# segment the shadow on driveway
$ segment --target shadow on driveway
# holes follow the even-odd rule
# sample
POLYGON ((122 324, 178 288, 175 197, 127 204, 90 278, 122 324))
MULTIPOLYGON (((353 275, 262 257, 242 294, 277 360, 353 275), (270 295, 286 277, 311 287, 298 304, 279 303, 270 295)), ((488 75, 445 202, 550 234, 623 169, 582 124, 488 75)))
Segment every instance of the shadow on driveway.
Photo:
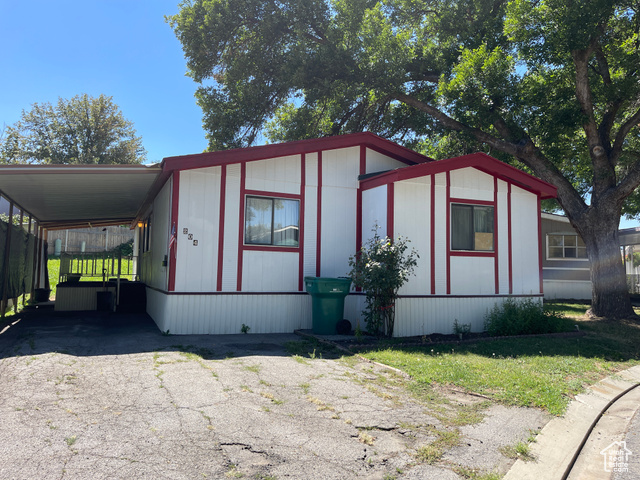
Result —
POLYGON ((220 335, 164 335, 148 315, 127 313, 117 314, 102 312, 55 312, 50 309, 35 309, 25 311, 15 316, 7 318, 4 325, 0 329, 0 359, 17 355, 33 355, 57 352, 77 356, 116 355, 150 352, 161 350, 177 350, 196 351, 205 359, 210 360, 266 354, 270 356, 290 356, 286 348, 287 342, 300 342, 301 338, 294 334, 242 334, 220 335))

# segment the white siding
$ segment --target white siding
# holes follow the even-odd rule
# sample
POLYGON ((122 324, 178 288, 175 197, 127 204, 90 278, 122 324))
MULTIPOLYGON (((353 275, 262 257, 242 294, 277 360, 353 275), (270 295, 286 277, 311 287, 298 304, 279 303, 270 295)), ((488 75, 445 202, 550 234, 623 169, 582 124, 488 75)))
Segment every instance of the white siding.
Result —
POLYGON ((513 294, 521 294, 540 293, 539 246, 537 196, 517 187, 512 185, 512 244, 513 248, 512 257, 513 294))
POLYGON ((498 179, 498 187, 497 210, 498 224, 495 230, 497 235, 498 243, 499 289, 499 294, 509 294, 509 254, 508 231, 508 207, 507 203, 508 187, 507 183, 498 179))
POLYGON ((451 295, 490 295, 495 294, 495 277, 494 258, 467 256, 451 256, 450 261, 451 285, 451 295))
POLYGON ((245 189, 252 190, 293 194, 300 195, 300 182, 301 176, 300 161, 301 155, 296 155, 249 162, 246 165, 246 176, 245 189))
POLYGON ((305 294, 283 295, 220 294, 208 295, 166 295, 147 288, 148 300, 147 311, 162 332, 169 330, 171 334, 239 334, 243 323, 251 328, 250 333, 277 333, 292 332, 296 329, 311 329, 311 297, 305 294))
POLYGON ((355 254, 356 247, 356 227, 357 196, 359 165, 359 147, 323 151, 322 164, 321 246, 321 276, 326 277, 345 276, 349 269, 348 264, 349 257, 355 254))
POLYGON ((447 215, 446 188, 446 173, 435 174, 435 212, 434 217, 435 233, 435 250, 434 254, 435 258, 435 294, 446 294, 447 276, 447 252, 446 235, 447 225, 446 221, 447 215))
POLYGON ((225 200, 225 219, 224 230, 222 291, 236 291, 237 285, 239 234, 240 196, 240 179, 241 169, 240 165, 227 165, 225 200))
POLYGON ((374 227, 378 225, 378 235, 382 237, 387 235, 387 186, 384 185, 368 190, 362 192, 362 241, 363 245, 374 236, 374 227))
MULTIPOLYGON (((508 297, 459 297, 449 298, 445 297, 423 298, 401 298, 397 303, 394 336, 405 336, 428 335, 432 333, 442 333, 446 334, 453 333, 453 324, 456 319, 460 325, 471 324, 472 331, 476 332, 483 331, 485 316, 495 305, 504 302, 508 297)), ((529 297, 535 302, 542 302, 542 297, 529 297)))
POLYGON ((407 166, 407 164, 371 149, 367 148, 366 151, 366 173, 372 173, 405 167, 407 166))
POLYGON ((394 234, 396 238, 400 236, 408 238, 410 242, 409 247, 415 249, 419 256, 418 263, 414 276, 410 277, 409 281, 400 291, 400 295, 423 295, 431 293, 431 253, 430 249, 431 237, 431 213, 430 208, 431 200, 430 189, 431 191, 430 177, 422 177, 414 179, 398 182, 394 185, 394 234))
POLYGON ((299 256, 298 252, 284 252, 254 251, 248 250, 244 252, 242 277, 243 281, 243 292, 293 292, 298 291, 299 256))
POLYGON ((317 203, 318 181, 318 163, 317 154, 306 154, 305 183, 305 201, 304 224, 304 243, 303 276, 315 276, 316 272, 317 232, 317 203))
POLYGON ((148 285, 165 290, 167 289, 167 277, 168 267, 161 265, 168 254, 168 240, 170 233, 171 197, 172 187, 172 180, 167 181, 154 200, 152 208, 150 250, 146 255, 151 257, 148 265, 150 265, 150 277, 146 282, 148 285))
MULTIPOLYGON (((341 187, 351 189, 358 189, 359 161, 359 146, 349 148, 325 151, 322 152, 322 185, 326 186, 341 187)), ((355 202, 352 206, 355 210, 355 202)))
POLYGON ((457 170, 450 171, 450 196, 453 198, 459 198, 472 200, 493 201, 494 181, 494 177, 490 175, 473 168, 465 168, 457 170))
MULTIPOLYGON (((497 304, 501 304, 510 297, 482 296, 457 297, 435 296, 434 297, 400 298, 396 304, 396 316, 394 332, 395 337, 428 335, 434 333, 453 334, 453 326, 455 319, 460 324, 471 324, 472 331, 477 332, 484 330, 485 315, 497 304)), ((354 329, 359 322, 361 329, 366 329, 366 325, 360 314, 365 305, 365 295, 349 295, 345 300, 345 318, 349 320, 354 329)), ((536 302, 542 302, 542 297, 526 297, 536 302)), ((525 298, 516 298, 517 302, 525 298)))
POLYGON ((197 292, 211 292, 216 290, 218 245, 221 166, 183 171, 180 176, 180 196, 177 233, 178 259, 176 271, 176 291, 197 292), (193 240, 199 241, 197 246, 193 245, 193 240), (188 229, 188 234, 183 233, 184 228, 188 229), (193 239, 189 239, 189 235, 193 235, 193 239))

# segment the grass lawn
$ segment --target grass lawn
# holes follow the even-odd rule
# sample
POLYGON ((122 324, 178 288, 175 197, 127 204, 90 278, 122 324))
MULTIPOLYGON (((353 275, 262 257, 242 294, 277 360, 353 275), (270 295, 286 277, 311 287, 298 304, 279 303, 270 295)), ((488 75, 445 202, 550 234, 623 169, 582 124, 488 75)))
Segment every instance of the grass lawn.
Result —
POLYGON ((508 338, 467 344, 429 345, 408 348, 392 347, 362 351, 365 357, 399 368, 414 377, 411 388, 416 394, 427 394, 433 384, 445 385, 472 392, 479 393, 505 404, 541 408, 552 414, 559 415, 563 413, 572 397, 604 376, 640 363, 640 323, 626 322, 609 322, 605 320, 588 320, 582 317, 589 306, 580 304, 550 304, 552 308, 565 314, 586 334, 580 337, 552 338, 548 337, 508 338))

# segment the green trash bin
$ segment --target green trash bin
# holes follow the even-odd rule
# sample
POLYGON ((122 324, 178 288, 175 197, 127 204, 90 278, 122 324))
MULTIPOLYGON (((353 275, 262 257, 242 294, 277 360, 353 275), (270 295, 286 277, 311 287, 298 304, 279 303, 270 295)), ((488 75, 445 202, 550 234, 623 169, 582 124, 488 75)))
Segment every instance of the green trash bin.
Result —
POLYGON ((344 278, 305 277, 305 289, 312 297, 312 329, 314 334, 329 335, 336 334, 336 324, 343 319, 344 305, 344 299, 349 293, 351 285, 351 279, 344 278))

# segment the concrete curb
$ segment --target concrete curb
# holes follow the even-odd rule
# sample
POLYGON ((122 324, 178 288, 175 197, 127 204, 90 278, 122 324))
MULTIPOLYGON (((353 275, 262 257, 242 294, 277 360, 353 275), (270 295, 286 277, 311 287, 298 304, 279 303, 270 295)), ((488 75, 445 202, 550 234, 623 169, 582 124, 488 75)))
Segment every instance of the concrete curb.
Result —
POLYGON ((568 469, 575 463, 569 479, 603 479, 610 478, 610 474, 604 472, 602 460, 599 452, 614 441, 623 439, 627 428, 635 413, 640 407, 640 389, 634 387, 640 385, 640 366, 635 366, 602 380, 592 386, 583 394, 578 395, 570 404, 564 416, 551 420, 542 430, 531 447, 531 453, 538 460, 527 462, 518 459, 505 476, 503 480, 550 480, 567 478, 568 469), (590 434, 597 425, 597 430, 606 433, 591 439, 590 434), (582 450, 583 455, 576 459, 582 450))

